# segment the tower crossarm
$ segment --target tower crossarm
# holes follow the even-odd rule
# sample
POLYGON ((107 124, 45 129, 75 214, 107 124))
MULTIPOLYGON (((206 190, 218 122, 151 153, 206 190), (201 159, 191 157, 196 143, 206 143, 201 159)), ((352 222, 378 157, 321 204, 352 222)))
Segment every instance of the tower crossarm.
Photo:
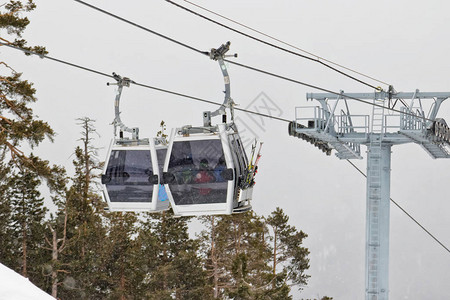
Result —
POLYGON ((336 156, 342 159, 362 159, 360 152, 360 144, 367 139, 367 134, 360 134, 355 132, 352 121, 349 115, 344 112, 338 118, 334 115, 336 108, 335 104, 330 110, 326 101, 319 101, 322 106, 308 107, 296 107, 296 117, 295 121, 290 123, 289 128, 289 134, 308 141, 323 151, 330 155, 333 148, 337 151, 336 156), (347 132, 353 136, 356 140, 341 140, 342 134, 339 133, 344 126, 347 132), (337 127, 339 132, 335 131, 337 127))
MULTIPOLYGON (((445 120, 437 117, 440 108, 443 102, 450 97, 450 92, 422 92, 418 90, 411 92, 395 92, 392 87, 388 91, 378 90, 367 93, 323 93, 307 93, 307 100, 315 100, 320 103, 319 112, 315 111, 314 116, 307 121, 307 129, 300 131, 316 138, 320 135, 327 134, 332 136, 324 140, 335 149, 339 148, 330 143, 330 139, 337 138, 340 142, 367 144, 369 133, 379 133, 384 142, 394 144, 400 144, 413 142, 420 145, 434 158, 450 158, 450 129, 445 120), (354 115, 350 114, 348 106, 353 100, 365 101, 374 107, 371 118, 367 115, 354 115), (338 113, 337 105, 339 102, 345 104, 344 108, 338 113), (377 113, 385 110, 384 114, 377 113), (378 132, 373 132, 376 127, 378 132), (307 133, 308 130, 315 133, 307 133)), ((299 118, 296 110, 296 122, 304 121, 305 117, 299 118)))

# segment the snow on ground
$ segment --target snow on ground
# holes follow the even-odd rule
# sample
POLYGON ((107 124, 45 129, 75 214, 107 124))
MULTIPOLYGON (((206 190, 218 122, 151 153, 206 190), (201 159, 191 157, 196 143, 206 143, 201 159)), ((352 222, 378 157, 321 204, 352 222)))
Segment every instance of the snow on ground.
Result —
POLYGON ((27 279, 0 263, 0 300, 31 300, 29 299, 38 300, 53 300, 55 299, 37 287, 33 284, 27 279))

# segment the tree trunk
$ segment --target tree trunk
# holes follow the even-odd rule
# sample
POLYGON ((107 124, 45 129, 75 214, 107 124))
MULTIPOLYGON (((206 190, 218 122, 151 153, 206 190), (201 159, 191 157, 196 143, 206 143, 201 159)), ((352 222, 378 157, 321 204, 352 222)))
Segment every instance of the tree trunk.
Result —
POLYGON ((125 295, 125 288, 126 290, 125 284, 126 280, 122 268, 121 272, 120 283, 119 282, 120 296, 120 300, 125 300, 127 299, 125 295))
POLYGON ((58 257, 58 246, 57 239, 56 230, 53 230, 52 233, 52 272, 51 276, 52 280, 52 292, 51 296, 57 299, 58 285, 58 276, 57 278, 58 271, 56 265, 57 267, 58 257))
POLYGON ((214 294, 214 299, 220 298, 219 297, 219 275, 218 264, 216 255, 215 250, 215 218, 216 217, 212 216, 211 221, 211 260, 213 264, 213 274, 214 294))
POLYGON ((163 290, 166 291, 168 290, 168 273, 167 266, 168 268, 167 241, 165 232, 166 222, 166 211, 162 211, 162 218, 161 227, 162 233, 163 255, 162 260, 163 264, 163 290))
MULTIPOLYGON (((125 257, 122 255, 120 259, 120 280, 119 282, 120 300, 125 300, 128 298, 125 296, 126 290, 126 285, 125 266, 125 257)), ((119 217, 120 227, 120 231, 124 233, 125 227, 124 229, 125 218, 124 214, 120 213, 119 217)))
POLYGON ((276 276, 276 272, 277 258, 277 231, 275 227, 274 230, 274 241, 273 264, 273 276, 276 276))
POLYGON ((87 208, 87 202, 89 190, 90 180, 90 172, 89 157, 90 159, 89 152, 89 131, 87 127, 88 125, 86 122, 86 129, 85 133, 86 139, 84 142, 84 150, 85 170, 85 177, 84 198, 85 204, 87 208))
POLYGON ((26 221, 23 221, 22 224, 22 236, 23 234, 22 241, 22 276, 26 278, 28 277, 27 274, 27 226, 26 221))
POLYGON ((89 146, 89 133, 90 133, 88 120, 84 120, 85 139, 84 142, 84 154, 83 152, 85 167, 84 165, 85 170, 84 179, 83 201, 82 207, 83 207, 84 231, 84 237, 82 245, 82 257, 84 258, 86 251, 86 244, 85 240, 87 235, 87 226, 88 228, 87 222, 88 200, 89 196, 90 178, 90 166, 89 161, 90 163, 89 146))

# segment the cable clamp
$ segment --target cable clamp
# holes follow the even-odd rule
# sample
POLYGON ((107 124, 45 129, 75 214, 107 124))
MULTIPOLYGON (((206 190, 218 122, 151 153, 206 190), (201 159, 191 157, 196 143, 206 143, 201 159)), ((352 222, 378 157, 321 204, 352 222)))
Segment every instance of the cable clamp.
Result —
POLYGON ((212 48, 209 54, 210 58, 213 60, 218 60, 219 58, 230 57, 237 57, 237 54, 227 55, 224 54, 229 51, 231 44, 229 40, 226 44, 222 44, 218 49, 212 48))
POLYGON ((115 85, 129 87, 130 85, 133 81, 126 77, 122 77, 114 72, 113 73, 113 78, 118 82, 116 83, 107 83, 108 86, 113 85, 115 85))

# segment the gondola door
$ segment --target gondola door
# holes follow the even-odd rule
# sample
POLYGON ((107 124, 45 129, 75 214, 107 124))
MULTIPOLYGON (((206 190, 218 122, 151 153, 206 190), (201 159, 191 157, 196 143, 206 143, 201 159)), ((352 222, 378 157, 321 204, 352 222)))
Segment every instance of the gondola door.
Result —
POLYGON ((133 211, 137 212, 144 211, 157 211, 167 209, 167 205, 165 206, 158 205, 159 177, 159 170, 154 141, 151 139, 128 144, 114 140, 112 141, 102 177, 103 194, 108 206, 111 211, 133 211))

